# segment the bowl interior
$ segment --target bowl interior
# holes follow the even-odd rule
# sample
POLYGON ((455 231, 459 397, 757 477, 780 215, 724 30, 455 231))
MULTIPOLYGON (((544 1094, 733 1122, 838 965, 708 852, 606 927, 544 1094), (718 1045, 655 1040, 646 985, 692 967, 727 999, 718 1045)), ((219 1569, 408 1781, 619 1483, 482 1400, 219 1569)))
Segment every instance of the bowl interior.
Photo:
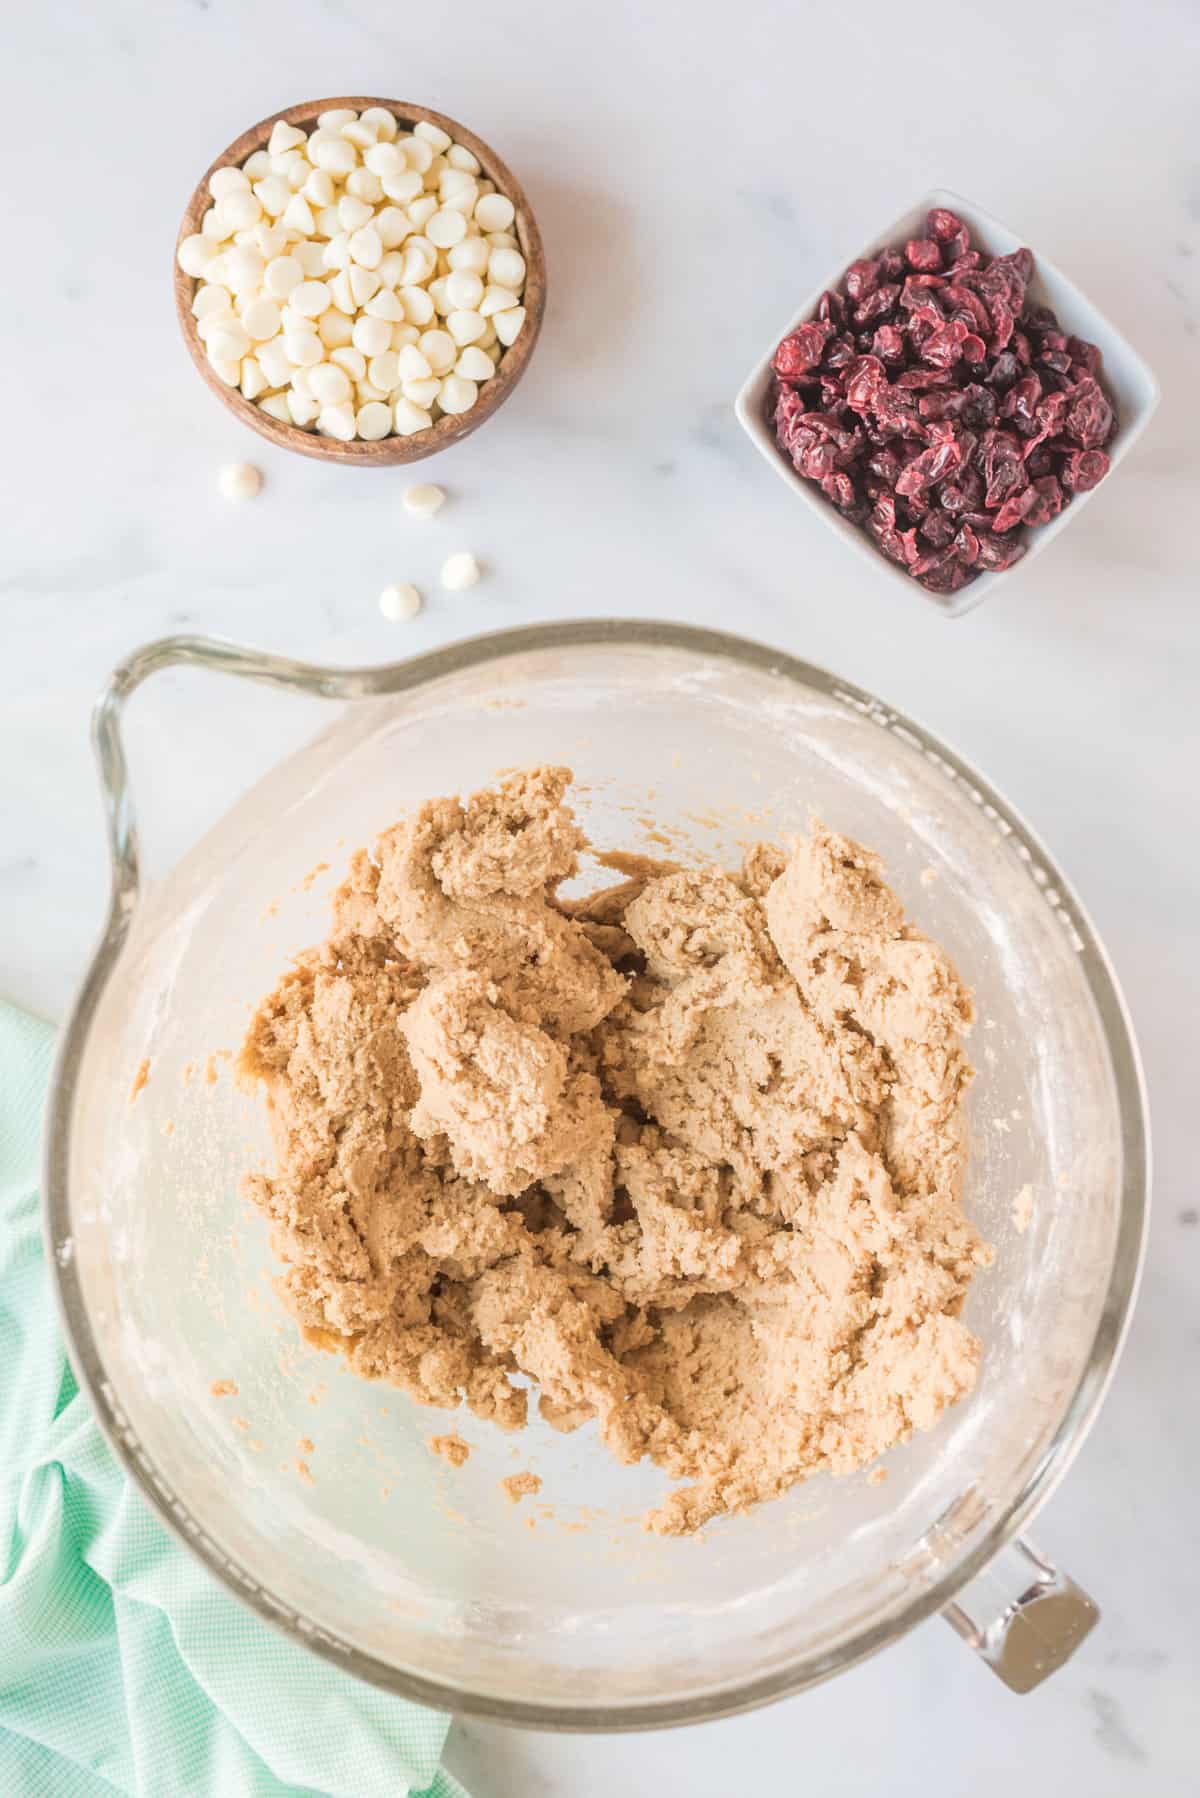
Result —
POLYGON ((990 213, 952 190, 932 190, 850 256, 843 259, 784 323, 737 395, 735 410, 746 433, 789 486, 855 551, 869 560, 882 576, 955 616, 971 610, 992 592, 997 581, 1008 583, 1070 523, 1105 485, 1148 423, 1159 401, 1159 387, 1150 369, 1130 343, 1073 282, 1029 239, 1016 233, 990 213), (1003 573, 985 574, 952 596, 931 595, 879 552, 863 530, 844 519, 811 482, 798 475, 778 451, 766 411, 771 382, 771 363, 778 342, 800 323, 813 317, 822 293, 837 286, 850 262, 923 233, 926 212, 941 205, 955 211, 970 229, 972 241, 994 255, 1009 254, 1026 244, 1034 251, 1035 273, 1027 291, 1030 302, 1053 307, 1064 330, 1096 343, 1103 353, 1102 379, 1116 403, 1120 429, 1109 447, 1112 467, 1105 483, 1080 495, 1049 524, 1026 533, 1027 551, 1021 562, 1003 573))
POLYGON ((978 787, 904 722, 829 680, 675 643, 596 643, 515 650, 385 699, 359 701, 310 746, 278 767, 143 901, 85 1043, 68 1140, 71 1259, 58 1273, 76 1348, 139 1476, 216 1570, 255 1604, 371 1677, 417 1696, 521 1719, 610 1724, 698 1715, 826 1673, 911 1622, 931 1588, 982 1542, 1054 1462, 1097 1390, 1095 1340, 1104 1323, 1128 1169, 1122 1143, 1122 1103, 1136 1115, 1095 948, 1049 865, 978 787), (618 1468, 586 1431, 564 1438, 537 1423, 516 1439, 360 1381, 302 1341, 270 1290, 274 1263, 263 1227, 238 1198, 239 1177, 268 1148, 261 1106, 236 1088, 222 1052, 236 1048, 253 1006, 296 950, 323 933, 327 893, 351 849, 430 794, 475 788, 506 766, 565 759, 583 784, 583 821, 598 843, 655 852, 645 833, 660 822, 684 834, 695 857, 734 858, 742 841, 801 830, 810 811, 879 849, 913 917, 947 945, 978 996, 968 1207, 998 1250, 973 1287, 966 1318, 986 1344, 979 1390, 936 1428, 887 1456, 887 1483, 821 1478, 752 1515, 710 1526, 702 1540, 660 1540, 642 1532, 639 1515, 667 1484, 652 1467, 618 1468), (475 1448, 468 1465, 452 1471, 427 1451, 428 1436, 456 1425, 475 1448), (510 1507, 497 1482, 528 1466, 545 1481, 538 1501, 510 1507), (144 1056, 151 1077, 132 1104, 129 1087, 144 1056))
POLYGON ((201 222, 212 201, 208 183, 216 168, 242 165, 250 154, 266 146, 274 126, 280 120, 309 131, 326 110, 382 107, 392 112, 405 130, 422 120, 433 123, 474 154, 484 172, 513 202, 517 212, 512 226, 528 268, 522 300, 528 316, 515 343, 504 352, 491 379, 483 383, 476 404, 466 414, 439 417, 429 429, 407 437, 395 435, 373 441, 356 440, 346 443, 276 419, 220 379, 209 361, 191 309, 200 282, 174 264, 174 288, 177 316, 190 356, 211 390, 246 424, 276 445, 312 457, 361 466, 393 465, 420 460, 442 450, 476 430, 497 411, 525 371, 539 336, 544 313, 546 285, 544 249, 537 223, 521 183, 488 143, 450 116, 403 101, 364 96, 339 96, 300 103, 276 112, 247 129, 213 161, 192 194, 179 229, 177 243, 201 229, 201 222))

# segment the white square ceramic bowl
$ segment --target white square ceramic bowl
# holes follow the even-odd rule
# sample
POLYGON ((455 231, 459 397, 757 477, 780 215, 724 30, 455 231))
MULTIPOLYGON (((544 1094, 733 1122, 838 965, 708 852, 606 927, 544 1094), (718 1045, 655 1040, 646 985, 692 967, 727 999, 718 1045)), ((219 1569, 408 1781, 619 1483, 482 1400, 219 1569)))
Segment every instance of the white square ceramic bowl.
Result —
MULTIPOLYGON (((962 615, 990 595, 996 582, 1010 583, 1058 534, 1076 521, 1096 494, 1105 492, 1115 470, 1145 429, 1159 401, 1159 388, 1151 370, 1128 342, 1074 284, 1033 243, 1029 244, 1035 258, 1035 274, 1028 290, 1031 301, 1053 307, 1064 331, 1095 343, 1102 350, 1102 381, 1117 405, 1118 431, 1108 449, 1113 467, 1099 486, 1076 497, 1054 520, 1027 533, 1027 553, 1011 570, 984 574, 952 596, 933 595, 882 554, 862 528, 847 521, 823 496, 816 484, 798 475, 778 450, 766 411, 773 355, 780 340, 801 323, 815 316, 821 293, 837 287, 852 257, 847 257, 824 279, 775 335, 741 389, 734 405, 739 421, 764 458, 812 512, 887 579, 936 604, 948 616, 962 615)), ((926 212, 935 206, 953 209, 970 229, 972 240, 990 254, 1008 254, 1028 242, 980 207, 950 190, 932 190, 854 255, 866 257, 922 234, 926 212)))

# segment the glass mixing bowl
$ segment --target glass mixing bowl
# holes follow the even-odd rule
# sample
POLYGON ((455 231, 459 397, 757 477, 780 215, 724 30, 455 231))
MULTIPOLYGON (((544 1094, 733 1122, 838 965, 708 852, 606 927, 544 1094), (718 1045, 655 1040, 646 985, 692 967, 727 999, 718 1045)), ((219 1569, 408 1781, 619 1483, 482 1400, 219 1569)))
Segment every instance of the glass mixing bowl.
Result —
POLYGON ((342 1667, 415 1700, 521 1723, 611 1729, 702 1719, 789 1693, 843 1669, 941 1609, 1016 1689, 1027 1689, 1067 1655, 1097 1615, 1089 1600, 1015 1536, 1065 1471, 1099 1405, 1135 1291, 1147 1202, 1147 1144, 1140 1074, 1127 1020, 1094 930, 1047 854, 989 785, 919 727, 860 690, 778 653, 726 636, 660 624, 595 622, 508 632, 379 669, 335 672, 193 638, 150 645, 116 672, 95 713, 114 867, 111 918, 62 1042, 49 1110, 45 1188, 49 1249, 76 1371, 130 1476, 192 1551, 254 1610, 342 1667), (237 1196, 242 1171, 268 1148, 262 1103, 238 1089, 218 1051, 236 1049, 252 1006, 298 949, 323 933, 324 896, 349 851, 429 795, 479 788, 502 768, 550 760, 575 767, 584 824, 598 844, 652 852, 655 825, 688 832, 696 856, 735 857, 740 841, 802 829, 810 812, 880 850, 910 913, 949 950, 978 997, 967 1207, 998 1251, 973 1285, 965 1317, 986 1347, 978 1390, 935 1428, 887 1455, 887 1482, 822 1477, 692 1540, 647 1535, 639 1517, 667 1484, 654 1467, 620 1468, 585 1430, 564 1438, 537 1423, 516 1439, 455 1413, 474 1450, 457 1471, 429 1454, 427 1439, 452 1419, 355 1377, 301 1340, 273 1296, 266 1229, 237 1196), (151 672, 185 663, 343 702, 330 728, 264 778, 157 884, 142 883, 119 725, 125 698, 151 672), (507 1504, 498 1482, 520 1466, 542 1475, 544 1503, 507 1504))

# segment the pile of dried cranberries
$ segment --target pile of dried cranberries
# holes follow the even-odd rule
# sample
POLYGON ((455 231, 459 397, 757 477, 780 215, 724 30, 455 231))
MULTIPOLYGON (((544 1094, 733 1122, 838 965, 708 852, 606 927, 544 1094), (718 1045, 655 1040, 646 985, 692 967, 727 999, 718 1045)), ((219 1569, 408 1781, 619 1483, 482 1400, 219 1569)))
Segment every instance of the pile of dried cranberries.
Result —
POLYGON ((783 339, 774 356, 770 412, 779 448, 801 475, 818 483, 825 497, 931 593, 952 594, 983 572, 1007 569, 1025 553, 1023 526, 1045 525, 1078 493, 1096 486, 1110 466, 1105 448, 1116 428, 1115 410, 1099 384, 1100 353, 1096 346, 1063 332, 1052 309, 1025 303, 1035 261, 1029 249, 991 258, 971 246, 968 229, 952 211, 937 207, 927 214, 925 236, 850 265, 838 291, 823 294, 816 316, 783 339))

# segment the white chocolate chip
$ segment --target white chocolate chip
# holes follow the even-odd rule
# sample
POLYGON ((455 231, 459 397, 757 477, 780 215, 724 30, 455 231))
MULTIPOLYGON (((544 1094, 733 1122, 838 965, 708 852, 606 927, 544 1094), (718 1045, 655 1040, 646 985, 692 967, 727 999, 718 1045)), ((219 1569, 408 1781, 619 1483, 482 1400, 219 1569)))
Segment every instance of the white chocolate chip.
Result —
POLYGON ((389 348, 368 361, 367 376, 373 386, 385 393, 389 393, 399 385, 398 354, 389 348))
POLYGON ((526 263, 520 252, 514 249, 500 248, 492 250, 489 256, 487 270, 489 282, 496 287, 512 291, 515 295, 519 295, 526 277, 526 263))
POLYGON ((347 271, 351 292, 356 308, 366 308, 368 304, 379 291, 381 286, 380 278, 376 269, 368 268, 353 262, 347 271))
POLYGON ((280 328, 280 308, 271 297, 259 297, 246 304, 240 311, 241 323, 251 339, 261 342, 276 337, 280 328))
POLYGON ((332 349, 329 359, 331 363, 343 369, 352 380, 359 381, 365 377, 367 365, 365 355, 351 344, 332 349))
POLYGON ((199 287, 192 301, 191 311, 197 320, 232 311, 232 299, 229 291, 222 286, 205 284, 199 287))
POLYGON ((332 306, 319 318, 317 327, 318 335, 328 350, 352 344, 353 319, 332 306))
POLYGON ((445 152, 447 162, 452 168, 477 176, 480 172, 480 165, 474 154, 464 147, 453 143, 445 152))
POLYGON ((391 347, 391 328, 387 321, 363 315, 354 322, 352 330, 352 341, 354 346, 368 358, 380 355, 391 347))
POLYGON ((209 191, 215 201, 219 201, 238 191, 248 191, 250 186, 249 178, 242 169, 231 166, 224 166, 213 171, 208 183, 209 191))
POLYGON ((455 272, 468 272, 480 277, 486 274, 489 268, 490 251, 485 241, 478 237, 468 237, 450 249, 448 259, 450 269, 455 272))
POLYGON ((443 412, 452 415, 460 415, 471 409, 476 403, 478 396, 478 390, 475 382, 464 377, 451 373, 442 380, 438 397, 443 412))
POLYGON ((328 285, 324 281, 308 280, 296 287, 290 296, 290 304, 295 311, 306 317, 314 319, 327 309, 331 302, 328 285))
POLYGON ((434 212, 429 219, 425 229, 431 244, 440 249, 448 249, 461 242, 466 235, 466 221, 462 213, 450 208, 443 208, 434 212))
POLYGON ((346 108, 333 108, 320 114, 317 121, 319 129, 323 131, 337 132, 343 127, 356 121, 359 116, 355 110, 346 108))
POLYGON ((479 312, 467 310, 456 310, 449 313, 446 319, 446 329, 458 347, 463 348, 479 339, 485 332, 486 322, 479 312))
POLYGON ((364 110, 361 116, 361 122, 373 126, 378 140, 387 141, 396 139, 398 131, 398 125, 394 115, 384 107, 372 107, 364 110))
POLYGON ((416 587, 409 584, 391 585, 384 588, 379 597, 379 608, 383 616, 390 621, 395 622, 407 620, 417 615, 421 608, 421 596, 416 587))
POLYGON ((365 441, 376 441, 388 436, 392 429, 393 415, 391 406, 385 401, 369 401, 360 406, 356 414, 356 427, 358 436, 365 441))
POLYGON ((432 373, 439 376, 447 374, 457 358, 458 346, 448 332, 437 329, 426 330, 419 339, 420 347, 428 362, 432 373))
POLYGON ((410 345, 400 350, 397 360, 399 376, 404 381, 429 379, 433 372, 428 359, 418 345, 410 345))
POLYGON ((219 471, 218 482, 221 493, 227 500, 242 501, 255 497, 262 487, 262 476, 257 467, 248 463, 236 463, 223 466, 219 471))
POLYGON ((446 292, 451 302, 451 310, 477 310, 484 293, 484 285, 479 276, 468 271, 453 271, 445 279, 446 292))
POLYGON ((428 121, 422 121, 414 126, 414 137, 423 141, 429 145, 434 153, 443 153, 451 147, 452 138, 441 128, 428 121))
POLYGON ((282 423, 289 424, 293 422, 289 406, 287 394, 276 392, 267 395, 259 401, 260 408, 270 416, 282 423))
POLYGON ((366 315, 383 319, 393 324, 401 322, 405 319, 404 307, 394 291, 384 288, 366 298, 363 308, 366 315))
POLYGON ((510 310, 498 312, 492 318, 497 337, 505 347, 511 347, 522 329, 526 315, 525 307, 519 306, 510 310))
POLYGON ((307 278, 320 279, 327 272, 323 254, 325 246, 318 242, 302 240, 292 245, 290 253, 300 264, 307 278))
POLYGON ((288 390, 287 401, 292 422, 299 426, 306 428, 316 422, 320 411, 319 403, 310 397, 300 395, 293 390, 288 390))
POLYGON ((438 377, 432 376, 426 378, 415 378, 402 381, 401 390, 404 398, 424 409, 431 408, 439 398, 441 383, 438 377))
POLYGON ((240 385, 243 396, 252 402, 266 392, 270 384, 257 358, 253 356, 248 356, 242 359, 240 385))
POLYGON ((470 552, 457 552, 449 557, 442 566, 440 578, 443 588, 449 591, 462 591, 476 584, 480 577, 481 570, 476 558, 470 552))
POLYGON ((240 321, 233 317, 222 315, 216 319, 206 337, 206 348, 210 360, 227 362, 238 361, 250 351, 250 337, 240 321))
POLYGON ((495 365, 486 352, 474 343, 462 351, 455 365, 454 374, 465 378, 475 383, 491 378, 495 371, 495 365))
POLYGON ((353 406, 347 403, 321 407, 316 424, 320 433, 344 442, 352 441, 356 435, 356 414, 353 406))
POLYGON ((444 502, 445 498, 444 490, 435 484, 419 484, 406 489, 402 496, 402 503, 408 512, 416 517, 429 518, 436 514, 444 502))
POLYGON ((384 250, 378 233, 372 225, 367 225, 352 234, 349 241, 350 252, 355 262, 369 269, 377 269, 384 250))
POLYGON ((406 436, 413 435, 430 427, 433 421, 431 413, 419 407, 409 400, 403 397, 396 402, 394 410, 394 423, 397 434, 406 436))
POLYGON ((194 278, 200 277, 217 252, 216 243, 201 233, 188 235, 180 243, 177 252, 177 260, 184 273, 194 278))
POLYGON ((285 301, 304 279, 304 271, 295 257, 286 254, 274 258, 266 264, 263 279, 263 284, 270 297, 285 301))
POLYGON ((307 139, 304 131, 280 119, 273 126, 268 145, 268 153, 274 156, 306 144, 307 139))
POLYGON ((327 361, 312 368, 308 375, 308 385, 311 395, 321 403, 322 407, 337 406, 349 400, 352 393, 351 379, 345 370, 327 361))
POLYGON ((332 176, 324 170, 314 169, 307 178, 301 192, 305 200, 312 206, 323 209, 334 204, 336 196, 336 189, 332 176))
POLYGON ((506 232, 515 219, 515 209, 511 200, 501 194, 488 194, 481 197, 475 206, 474 219, 484 233, 506 232))

